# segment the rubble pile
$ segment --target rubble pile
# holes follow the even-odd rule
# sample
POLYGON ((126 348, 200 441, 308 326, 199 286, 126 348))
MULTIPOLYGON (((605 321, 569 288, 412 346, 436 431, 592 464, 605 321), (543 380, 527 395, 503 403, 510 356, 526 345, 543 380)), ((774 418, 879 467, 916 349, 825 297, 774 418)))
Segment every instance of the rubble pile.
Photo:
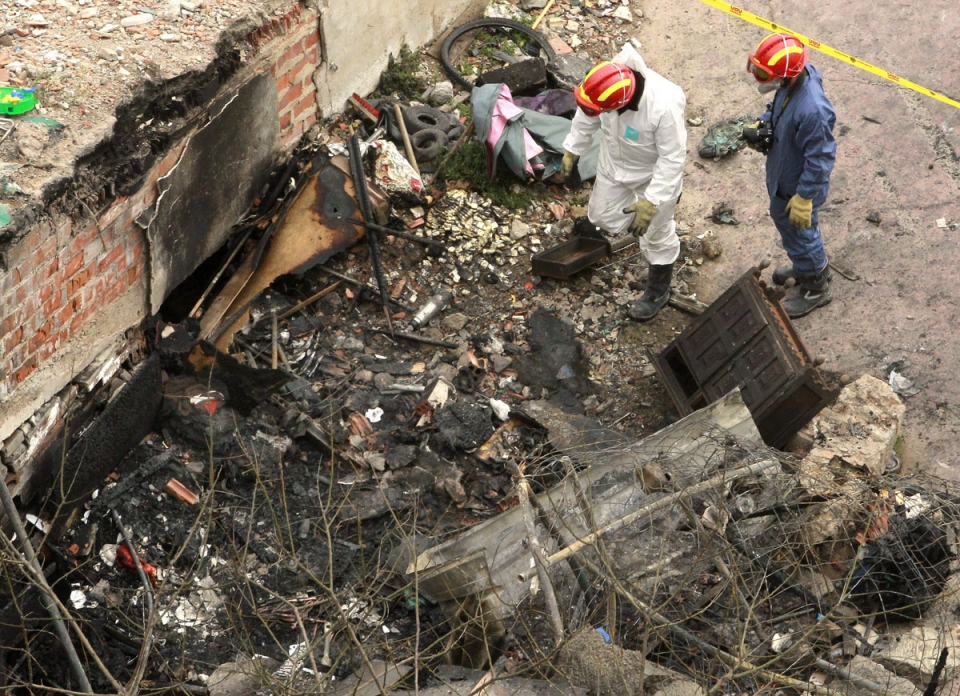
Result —
MULTIPOLYGON (((687 318, 669 309, 648 325, 625 324, 621 309, 635 297, 646 272, 634 247, 622 247, 600 265, 564 281, 533 275, 530 257, 568 238, 586 200, 548 179, 514 184, 535 191, 530 202, 514 209, 440 176, 444 161, 418 171, 410 161, 395 178, 399 144, 389 149, 393 164, 373 164, 387 129, 362 114, 305 139, 237 230, 219 273, 194 281, 151 319, 145 334, 163 403, 149 405, 111 387, 95 405, 103 419, 142 408, 155 427, 126 457, 98 476, 74 480, 66 466, 58 471, 49 497, 27 516, 31 541, 46 562, 65 621, 85 636, 83 665, 94 692, 120 691, 123 683, 157 693, 558 694, 922 693, 960 676, 956 645, 959 496, 949 484, 924 475, 900 476, 897 455, 903 404, 887 383, 867 376, 847 385, 792 444, 793 455, 767 447, 738 389, 678 420, 648 356, 679 334, 687 318)), ((25 628, 41 612, 44 582, 8 563, 0 644, 19 646, 0 659, 4 687, 78 690, 53 633, 25 628)), ((561 3, 546 23, 605 53, 625 36, 618 27, 640 18, 623 3, 561 3)), ((673 291, 688 296, 702 265, 720 253, 718 241, 680 217, 684 245, 673 291)), ((8 535, 7 557, 20 553, 8 535)))

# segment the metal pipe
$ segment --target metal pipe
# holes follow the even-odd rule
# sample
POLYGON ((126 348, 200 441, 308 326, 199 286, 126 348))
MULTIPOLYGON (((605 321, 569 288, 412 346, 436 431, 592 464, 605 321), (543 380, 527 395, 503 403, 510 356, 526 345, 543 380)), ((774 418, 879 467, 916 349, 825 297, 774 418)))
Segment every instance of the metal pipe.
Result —
MULTIPOLYGON (((359 207, 364 221, 370 220, 373 216, 372 206, 370 202, 359 144, 359 136, 355 134, 348 140, 348 147, 351 173, 354 183, 359 207)), ((379 243, 376 234, 367 234, 367 238, 370 250, 371 262, 376 277, 385 311, 388 327, 393 334, 393 329, 389 311, 390 303, 389 291, 384 273, 380 256, 379 243)))
POLYGON ((426 245, 434 246, 446 250, 446 245, 440 241, 434 240, 372 223, 366 222, 351 218, 343 218, 348 222, 387 234, 396 236, 426 245))

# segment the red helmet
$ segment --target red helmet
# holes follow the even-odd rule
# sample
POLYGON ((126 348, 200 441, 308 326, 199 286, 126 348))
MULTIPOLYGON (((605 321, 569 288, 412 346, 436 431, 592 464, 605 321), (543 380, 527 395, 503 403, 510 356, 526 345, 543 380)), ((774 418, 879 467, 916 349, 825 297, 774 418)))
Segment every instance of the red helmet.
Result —
POLYGON ((792 78, 798 76, 803 70, 807 62, 807 50, 805 45, 794 36, 787 34, 773 34, 762 41, 753 54, 749 56, 747 70, 752 73, 758 82, 766 83, 776 79, 792 78))
POLYGON ((586 115, 593 117, 604 111, 619 109, 628 104, 635 94, 636 82, 633 71, 626 65, 605 61, 600 63, 588 72, 581 83, 574 90, 576 102, 586 115))

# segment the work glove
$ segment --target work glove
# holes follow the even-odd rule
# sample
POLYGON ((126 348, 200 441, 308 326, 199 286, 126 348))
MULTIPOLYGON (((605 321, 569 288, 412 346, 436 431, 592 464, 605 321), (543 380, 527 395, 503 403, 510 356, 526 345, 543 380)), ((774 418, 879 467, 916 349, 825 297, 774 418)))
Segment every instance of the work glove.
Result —
POLYGON ((574 177, 574 173, 580 157, 568 151, 564 151, 564 153, 561 164, 561 173, 564 180, 564 184, 568 186, 575 185, 576 181, 574 177))
POLYGON ((623 209, 623 214, 629 214, 633 213, 634 217, 630 225, 631 232, 641 237, 647 230, 652 219, 657 211, 657 207, 647 199, 641 198, 638 202, 623 209))
POLYGON ((812 221, 813 204, 812 200, 805 199, 798 194, 795 194, 787 203, 785 209, 789 216, 790 223, 800 229, 808 229, 813 226, 812 221))

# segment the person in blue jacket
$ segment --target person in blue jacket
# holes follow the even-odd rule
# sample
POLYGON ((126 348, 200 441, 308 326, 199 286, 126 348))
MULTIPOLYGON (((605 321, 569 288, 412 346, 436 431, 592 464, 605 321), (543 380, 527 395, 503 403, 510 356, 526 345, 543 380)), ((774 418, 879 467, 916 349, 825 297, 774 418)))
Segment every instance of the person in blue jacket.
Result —
POLYGON ((770 137, 748 144, 766 153, 766 184, 770 202, 770 213, 792 265, 777 268, 773 275, 773 282, 783 286, 791 277, 796 280, 798 291, 783 301, 783 307, 790 318, 801 317, 832 301, 828 261, 818 223, 818 210, 826 200, 836 154, 836 144, 833 134, 836 119, 834 110, 823 89, 821 73, 807 61, 807 48, 799 39, 788 34, 773 34, 762 41, 755 52, 749 56, 747 68, 759 83, 762 92, 777 90, 774 97, 756 126, 769 129, 770 137))

